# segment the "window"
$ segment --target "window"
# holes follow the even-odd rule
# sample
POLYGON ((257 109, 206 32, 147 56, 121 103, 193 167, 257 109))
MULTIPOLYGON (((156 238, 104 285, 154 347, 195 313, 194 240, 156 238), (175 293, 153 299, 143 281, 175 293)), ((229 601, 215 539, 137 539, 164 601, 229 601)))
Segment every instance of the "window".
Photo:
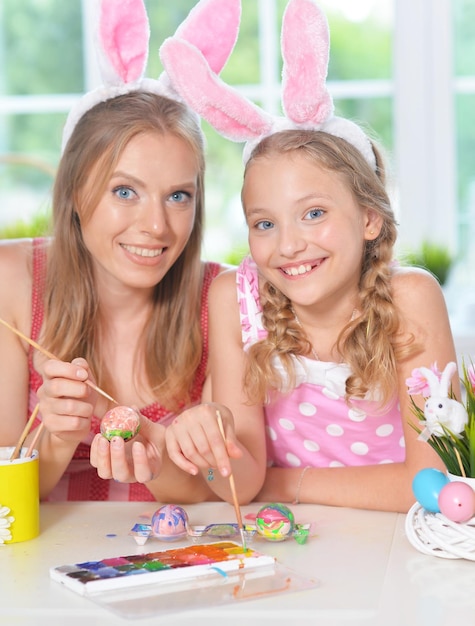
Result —
MULTIPOLYGON (((329 83, 338 113, 363 121, 373 129, 388 152, 393 173, 395 206, 400 223, 401 245, 417 245, 426 238, 448 243, 461 258, 473 261, 472 245, 475 227, 475 130, 472 113, 475 102, 475 0, 320 0, 330 22, 331 44, 329 83)), ((0 226, 48 207, 52 171, 58 162, 62 128, 68 108, 77 96, 96 85, 99 79, 92 47, 92 14, 96 0, 2 0, 0 7, 0 155, 0 186, 4 197, 0 226)), ((240 38, 222 76, 269 111, 280 111, 280 22, 287 0, 243 0, 240 38)), ((208 147, 206 256, 216 258, 231 258, 242 251, 246 237, 239 196, 242 172, 241 146, 223 140, 205 124, 208 147)), ((195 0, 175 0, 172 4, 146 0, 152 31, 147 75, 157 77, 161 70, 157 49, 165 37, 170 36, 195 4, 195 0)))

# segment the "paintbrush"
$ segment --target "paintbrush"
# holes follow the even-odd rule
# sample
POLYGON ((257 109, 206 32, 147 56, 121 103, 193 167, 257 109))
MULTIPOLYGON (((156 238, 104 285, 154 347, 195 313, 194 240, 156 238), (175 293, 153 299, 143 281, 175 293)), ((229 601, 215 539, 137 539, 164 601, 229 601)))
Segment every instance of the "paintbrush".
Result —
POLYGON ((32 440, 26 454, 26 457, 31 457, 34 449, 37 444, 44 429, 44 424, 42 421, 41 423, 38 427, 32 440))
POLYGON ((29 432, 38 413, 39 409, 39 403, 34 408, 34 409, 21 434, 17 444, 10 458, 11 461, 17 459, 19 456, 24 442, 29 432))
MULTIPOLYGON (((229 482, 237 520, 240 531, 242 543, 243 551, 246 552, 247 548, 245 539, 244 528, 239 503, 237 496, 233 474, 232 471, 229 476, 229 482)), ((222 419, 221 415, 219 410, 216 411, 217 416, 217 420, 219 429, 224 441, 226 441, 222 419)))
MULTIPOLYGON (((46 349, 41 346, 36 342, 32 339, 28 337, 16 328, 12 326, 7 322, 0 317, 0 323, 4 325, 21 338, 44 355, 50 359, 57 360, 61 360, 46 349)), ((113 403, 118 404, 117 401, 104 391, 93 383, 88 379, 84 382, 91 388, 113 403)))

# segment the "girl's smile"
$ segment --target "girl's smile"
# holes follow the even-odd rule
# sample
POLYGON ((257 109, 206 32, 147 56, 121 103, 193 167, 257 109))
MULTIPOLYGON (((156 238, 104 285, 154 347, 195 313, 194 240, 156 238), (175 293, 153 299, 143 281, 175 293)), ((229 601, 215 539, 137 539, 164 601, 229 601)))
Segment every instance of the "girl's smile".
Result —
POLYGON ((249 230, 250 251, 263 276, 293 301, 304 306, 344 298, 357 291, 366 233, 369 228, 371 212, 358 206, 343 177, 320 166, 303 155, 296 152, 291 155, 269 155, 254 160, 247 169, 243 190, 243 202, 249 230))

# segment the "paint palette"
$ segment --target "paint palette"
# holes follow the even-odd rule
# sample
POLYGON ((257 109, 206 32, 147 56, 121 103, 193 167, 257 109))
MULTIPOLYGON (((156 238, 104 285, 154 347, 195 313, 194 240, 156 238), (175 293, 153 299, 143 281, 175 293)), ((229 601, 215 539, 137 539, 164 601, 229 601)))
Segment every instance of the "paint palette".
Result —
POLYGON ((273 566, 275 562, 274 557, 261 554, 251 549, 243 550, 242 546, 233 542, 219 542, 141 554, 122 556, 50 568, 50 577, 82 595, 86 595, 124 588, 155 583, 160 584, 187 580, 191 581, 200 577, 214 575, 226 577, 232 571, 269 566, 273 566))
POLYGON ((229 541, 216 542, 154 552, 109 558, 50 568, 50 577, 91 601, 123 618, 135 619, 147 617, 156 619, 181 612, 198 610, 241 601, 262 599, 272 595, 288 593, 318 587, 320 583, 317 579, 309 578, 280 564, 274 557, 263 554, 248 548, 245 552, 240 544, 229 541))

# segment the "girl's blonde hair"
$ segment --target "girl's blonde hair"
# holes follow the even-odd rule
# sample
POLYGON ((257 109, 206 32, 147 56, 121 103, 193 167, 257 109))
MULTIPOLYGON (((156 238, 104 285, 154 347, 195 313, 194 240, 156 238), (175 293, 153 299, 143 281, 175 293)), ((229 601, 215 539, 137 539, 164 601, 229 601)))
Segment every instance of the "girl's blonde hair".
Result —
MULTIPOLYGON (((346 181, 359 206, 370 208, 382 217, 381 233, 374 241, 365 241, 359 286, 359 308, 361 316, 349 322, 340 333, 337 346, 343 360, 350 366, 352 373, 346 383, 346 399, 363 398, 369 389, 378 389, 382 406, 394 398, 397 362, 416 350, 412 336, 403 340, 399 332, 399 315, 393 303, 391 287, 391 262, 397 231, 395 219, 385 187, 385 172, 380 153, 373 145, 378 168, 375 172, 357 149, 344 140, 324 132, 307 130, 290 130, 276 133, 262 140, 254 150, 246 167, 244 178, 253 161, 277 154, 298 153, 329 171, 336 172, 346 181)), ((264 326, 268 332, 268 337, 252 345, 249 349, 244 381, 251 402, 267 402, 275 391, 285 391, 282 379, 274 365, 274 356, 279 358, 289 377, 289 389, 295 385, 295 375, 291 355, 310 355, 311 345, 295 318, 288 298, 268 282, 264 282, 260 291, 264 326)))
POLYGON ((45 289, 45 316, 41 342, 61 359, 70 360, 81 355, 89 362, 98 385, 114 394, 114 383, 101 350, 101 327, 107 321, 102 319, 99 299, 94 279, 92 258, 84 243, 80 224, 91 218, 123 151, 132 138, 142 133, 170 134, 185 141, 196 158, 198 173, 195 221, 189 240, 177 261, 154 290, 152 312, 138 344, 145 355, 145 369, 149 384, 162 404, 172 411, 189 399, 193 382, 202 354, 201 309, 202 265, 200 259, 203 222, 204 147, 202 135, 195 118, 185 106, 173 100, 152 93, 135 91, 119 96, 96 105, 81 118, 68 142, 60 163, 53 191, 53 236, 48 255, 48 265, 45 289))

